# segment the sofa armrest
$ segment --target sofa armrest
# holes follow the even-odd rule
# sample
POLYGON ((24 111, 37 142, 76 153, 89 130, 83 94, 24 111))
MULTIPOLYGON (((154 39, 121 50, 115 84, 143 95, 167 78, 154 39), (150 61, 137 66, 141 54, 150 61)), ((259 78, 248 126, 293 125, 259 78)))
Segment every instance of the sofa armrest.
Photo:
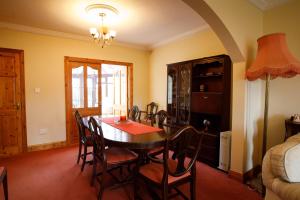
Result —
MULTIPOLYGON (((263 184, 265 185, 267 189, 271 191, 275 194, 280 198, 284 200, 299 200, 300 198, 300 183, 292 183, 285 181, 282 176, 281 178, 277 173, 276 175, 277 171, 273 169, 272 168, 272 164, 278 162, 270 159, 274 159, 274 155, 272 155, 272 152, 276 155, 275 158, 276 159, 278 155, 278 152, 282 150, 283 151, 287 149, 282 146, 285 145, 290 145, 296 141, 290 141, 289 140, 290 144, 283 144, 272 147, 271 149, 267 151, 263 160, 262 171, 263 184)), ((274 166, 275 168, 275 169, 279 166, 274 166)))

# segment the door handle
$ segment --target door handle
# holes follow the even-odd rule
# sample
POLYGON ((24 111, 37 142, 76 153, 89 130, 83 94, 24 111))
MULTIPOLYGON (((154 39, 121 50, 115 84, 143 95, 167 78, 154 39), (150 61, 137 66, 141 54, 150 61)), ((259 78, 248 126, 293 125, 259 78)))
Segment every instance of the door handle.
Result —
POLYGON ((19 110, 20 110, 21 105, 19 101, 16 105, 16 109, 19 110))

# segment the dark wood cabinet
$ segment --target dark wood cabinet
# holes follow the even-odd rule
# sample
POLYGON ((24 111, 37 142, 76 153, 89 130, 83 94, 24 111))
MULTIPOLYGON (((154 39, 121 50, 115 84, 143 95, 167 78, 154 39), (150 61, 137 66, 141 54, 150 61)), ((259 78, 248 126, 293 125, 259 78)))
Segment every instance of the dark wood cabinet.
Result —
POLYGON ((167 82, 168 88, 167 103, 167 110, 169 114, 172 118, 172 122, 181 125, 189 125, 190 116, 191 88, 191 75, 192 63, 188 62, 182 62, 168 65, 168 75, 167 79, 168 83, 167 82))
POLYGON ((296 122, 290 119, 286 119, 285 122, 285 126, 286 130, 285 135, 285 140, 290 137, 300 132, 300 123, 298 122, 296 122))
POLYGON ((231 130, 230 118, 231 114, 231 82, 232 64, 229 56, 225 55, 216 56, 203 58, 176 63, 168 64, 167 90, 167 110, 172 119, 172 122, 181 125, 191 125, 195 127, 199 130, 204 130, 204 120, 208 120, 211 124, 208 128, 208 135, 204 138, 203 147, 199 155, 199 159, 213 166, 218 166, 219 156, 219 144, 220 132, 231 130))

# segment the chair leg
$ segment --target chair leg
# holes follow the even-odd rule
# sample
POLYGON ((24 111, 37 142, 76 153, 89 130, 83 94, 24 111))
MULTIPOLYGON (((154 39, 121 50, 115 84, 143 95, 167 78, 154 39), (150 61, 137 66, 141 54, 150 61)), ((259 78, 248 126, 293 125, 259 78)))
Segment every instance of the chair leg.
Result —
POLYGON ((192 177, 190 184, 190 198, 191 200, 195 200, 196 198, 196 186, 195 181, 192 177))
POLYGON ((7 176, 7 171, 3 179, 3 187, 5 200, 8 200, 8 191, 7 176))
POLYGON ((104 189, 104 180, 105 174, 106 174, 104 170, 103 169, 102 175, 100 181, 100 189, 98 195, 98 200, 101 200, 103 195, 104 189))
POLYGON ((80 158, 81 156, 82 144, 80 141, 79 148, 78 156, 77 160, 77 164, 79 164, 80 158))
POLYGON ((81 169, 82 172, 86 163, 87 147, 87 145, 84 145, 84 150, 83 157, 83 161, 81 169))
POLYGON ((136 174, 133 176, 135 176, 134 179, 134 200, 135 200, 139 199, 138 194, 138 189, 137 178, 138 178, 136 174))
POLYGON ((162 200, 167 200, 168 198, 168 188, 167 187, 163 187, 162 190, 162 200))
POLYGON ((100 185, 100 189, 98 195, 98 200, 101 200, 103 195, 104 188, 103 185, 100 185))
POLYGON ((92 174, 91 183, 90 183, 92 187, 94 185, 94 181, 97 175, 96 169, 97 161, 96 162, 95 158, 93 158, 93 165, 92 174))

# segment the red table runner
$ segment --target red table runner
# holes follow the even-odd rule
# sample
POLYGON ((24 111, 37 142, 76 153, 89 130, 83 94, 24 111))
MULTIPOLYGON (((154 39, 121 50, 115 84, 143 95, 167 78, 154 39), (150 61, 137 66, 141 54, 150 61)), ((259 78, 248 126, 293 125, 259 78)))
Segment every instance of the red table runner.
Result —
POLYGON ((135 122, 130 120, 122 121, 115 123, 115 118, 111 117, 112 118, 102 118, 102 122, 111 125, 111 126, 126 132, 131 134, 136 135, 141 134, 154 132, 161 131, 162 129, 145 125, 140 123, 135 122))

